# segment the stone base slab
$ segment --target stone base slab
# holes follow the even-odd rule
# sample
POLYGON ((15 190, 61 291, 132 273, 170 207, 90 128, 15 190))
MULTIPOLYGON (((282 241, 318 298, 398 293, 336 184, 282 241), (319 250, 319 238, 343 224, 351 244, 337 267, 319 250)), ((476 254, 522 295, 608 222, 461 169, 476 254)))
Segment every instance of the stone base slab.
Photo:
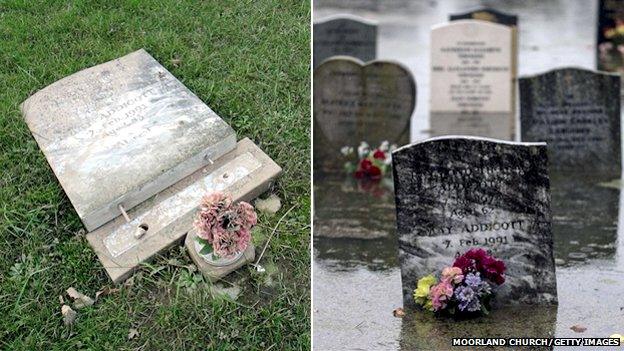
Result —
POLYGON ((281 168, 248 138, 238 141, 236 149, 223 156, 210 165, 199 170, 129 211, 130 222, 126 222, 122 215, 87 235, 87 240, 94 249, 100 261, 115 284, 127 278, 143 263, 182 239, 190 229, 202 197, 210 191, 221 191, 230 193, 234 201, 251 201, 269 188, 271 183, 281 172, 281 168), (143 235, 137 238, 136 233, 141 228, 147 229, 143 235))

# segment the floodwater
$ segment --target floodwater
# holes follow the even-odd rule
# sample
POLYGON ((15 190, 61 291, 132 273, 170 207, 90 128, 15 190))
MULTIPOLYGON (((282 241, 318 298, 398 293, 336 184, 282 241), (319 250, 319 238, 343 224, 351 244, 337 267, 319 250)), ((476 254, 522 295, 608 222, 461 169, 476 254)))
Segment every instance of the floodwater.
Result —
MULTIPOLYGON (((313 337, 315 350, 425 350, 450 349, 450 338, 462 336, 503 337, 539 336, 574 337, 606 337, 615 333, 624 334, 624 201, 618 182, 598 175, 578 176, 551 174, 553 226, 559 305, 554 307, 505 308, 494 311, 490 316, 468 321, 451 321, 420 313, 410 313, 402 319, 393 317, 392 310, 402 306, 400 271, 398 266, 395 230, 393 190, 391 184, 361 185, 342 174, 324 175, 314 173, 315 212, 313 278, 313 337), (588 329, 579 334, 569 328, 577 324, 588 329)), ((539 73, 558 66, 575 66, 594 68, 594 43, 597 3, 585 0, 537 1, 401 1, 381 2, 377 0, 316 0, 314 19, 346 11, 336 6, 361 6, 350 13, 378 21, 380 27, 379 58, 396 60, 408 66, 415 76, 418 87, 417 108, 412 121, 412 141, 426 138, 428 126, 429 27, 446 20, 446 15, 483 5, 519 15, 520 39, 519 75, 539 73)))

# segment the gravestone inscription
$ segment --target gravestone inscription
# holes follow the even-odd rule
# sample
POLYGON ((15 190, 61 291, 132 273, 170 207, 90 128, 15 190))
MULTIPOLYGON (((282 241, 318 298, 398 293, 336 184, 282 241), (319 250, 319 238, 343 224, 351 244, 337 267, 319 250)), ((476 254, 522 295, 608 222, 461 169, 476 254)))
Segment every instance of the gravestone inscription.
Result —
POLYGON ((552 168, 556 170, 579 172, 588 171, 617 175, 621 173, 620 108, 620 79, 618 74, 594 71, 577 68, 562 68, 533 76, 521 77, 519 81, 520 93, 520 115, 522 141, 543 141, 548 143, 552 168))
POLYGON ((519 304, 555 304, 557 300, 551 221, 549 183, 546 147, 545 143, 518 143, 473 137, 439 137, 400 148, 393 153, 393 165, 400 263, 405 307, 414 307, 413 291, 419 278, 432 273, 438 275, 443 267, 452 265, 455 257, 472 248, 483 248, 504 261, 507 267, 506 282, 498 289, 495 301, 496 305, 519 304))
POLYGON ((515 139, 513 85, 514 70, 512 29, 508 26, 476 20, 459 20, 450 23, 436 26, 431 30, 431 92, 430 117, 431 133, 435 136, 451 134, 482 136, 508 140, 515 139))
POLYGON ((346 57, 336 57, 326 61, 314 71, 314 93, 313 97, 315 130, 314 137, 315 160, 324 163, 338 158, 340 148, 344 146, 357 146, 362 140, 372 145, 379 145, 383 140, 402 145, 409 141, 409 122, 416 103, 416 84, 410 72, 400 64, 387 61, 375 61, 365 64, 358 60, 346 57))
POLYGON ((375 59, 377 54, 377 23, 356 16, 346 15, 339 15, 330 17, 314 23, 313 53, 314 67, 318 67, 323 61, 333 56, 349 56, 367 62, 375 59))

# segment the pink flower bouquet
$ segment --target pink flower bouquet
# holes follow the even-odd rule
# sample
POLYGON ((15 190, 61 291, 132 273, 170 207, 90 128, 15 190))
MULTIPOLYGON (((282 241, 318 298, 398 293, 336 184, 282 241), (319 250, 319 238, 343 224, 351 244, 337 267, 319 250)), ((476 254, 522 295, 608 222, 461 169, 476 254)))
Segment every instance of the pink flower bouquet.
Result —
POLYGON ((197 230, 197 240, 204 246, 199 253, 205 255, 212 253, 214 256, 228 258, 244 251, 247 247, 251 239, 251 230, 257 222, 257 216, 253 207, 249 203, 245 202, 233 203, 230 195, 219 192, 214 192, 206 195, 202 200, 199 212, 194 224, 197 230))

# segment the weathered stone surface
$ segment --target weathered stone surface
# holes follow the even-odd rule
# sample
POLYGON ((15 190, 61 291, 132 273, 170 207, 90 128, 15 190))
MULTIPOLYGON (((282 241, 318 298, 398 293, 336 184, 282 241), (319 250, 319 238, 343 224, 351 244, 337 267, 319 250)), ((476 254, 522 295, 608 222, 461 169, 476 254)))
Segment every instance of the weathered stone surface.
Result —
POLYGON ((185 242, 185 246, 192 260, 205 277, 210 281, 215 282, 248 263, 253 263, 255 256, 255 249, 254 245, 250 243, 239 259, 232 263, 226 266, 217 266, 209 264, 198 251, 199 247, 197 241, 194 239, 197 237, 195 228, 186 235, 185 242))
POLYGON ((216 190, 230 193, 235 201, 250 201, 268 189, 271 182, 281 173, 281 168, 248 139, 240 140, 234 150, 218 159, 214 163, 199 170, 136 207, 128 213, 132 221, 126 222, 121 216, 87 235, 87 239, 95 251, 111 279, 117 283, 127 278, 143 262, 151 258, 182 238, 192 227, 192 223, 202 196, 207 192, 216 190), (147 225, 148 231, 139 239, 133 235, 141 224, 147 225))
POLYGON ((79 72, 60 80, 41 90, 26 100, 21 107, 25 119, 38 144, 87 229, 92 230, 120 215, 119 204, 128 210, 236 147, 236 136, 233 129, 144 50, 139 50, 123 57, 79 72))
POLYGON ((338 15, 329 17, 314 23, 313 53, 314 67, 318 66, 325 60, 333 56, 349 56, 367 62, 375 59, 377 50, 377 23, 356 16, 348 15, 338 15))
POLYGON ((404 301, 405 306, 414 306, 412 294, 419 278, 432 273, 439 275, 442 268, 452 264, 456 255, 476 247, 490 250, 495 256, 504 260, 507 266, 507 281, 497 290, 496 305, 521 304, 557 304, 557 295, 555 274, 546 143, 514 143, 474 137, 440 137, 403 147, 393 153, 398 239, 404 301))
POLYGON ((449 21, 464 20, 469 19, 478 20, 490 22, 501 24, 509 26, 517 26, 518 22, 518 16, 504 13, 492 8, 481 8, 461 13, 449 15, 449 21))
POLYGON ((482 136, 508 140, 515 140, 513 82, 515 70, 513 30, 508 26, 476 20, 460 20, 432 27, 431 35, 431 77, 430 84, 432 93, 430 109, 431 134, 435 136, 451 134, 482 136))
POLYGON ((577 68, 561 68, 537 75, 519 78, 520 94, 520 115, 522 141, 543 141, 548 143, 551 168, 557 170, 579 172, 591 172, 617 175, 621 174, 620 93, 620 79, 617 74, 593 71, 577 68))
POLYGON ((339 158, 341 146, 358 146, 361 141, 365 141, 372 145, 378 145, 384 140, 401 145, 409 141, 409 122, 416 103, 416 85, 411 73, 401 65, 387 61, 375 61, 365 64, 360 61, 345 57, 338 57, 326 61, 314 71, 314 154, 315 164, 331 163, 339 158))

